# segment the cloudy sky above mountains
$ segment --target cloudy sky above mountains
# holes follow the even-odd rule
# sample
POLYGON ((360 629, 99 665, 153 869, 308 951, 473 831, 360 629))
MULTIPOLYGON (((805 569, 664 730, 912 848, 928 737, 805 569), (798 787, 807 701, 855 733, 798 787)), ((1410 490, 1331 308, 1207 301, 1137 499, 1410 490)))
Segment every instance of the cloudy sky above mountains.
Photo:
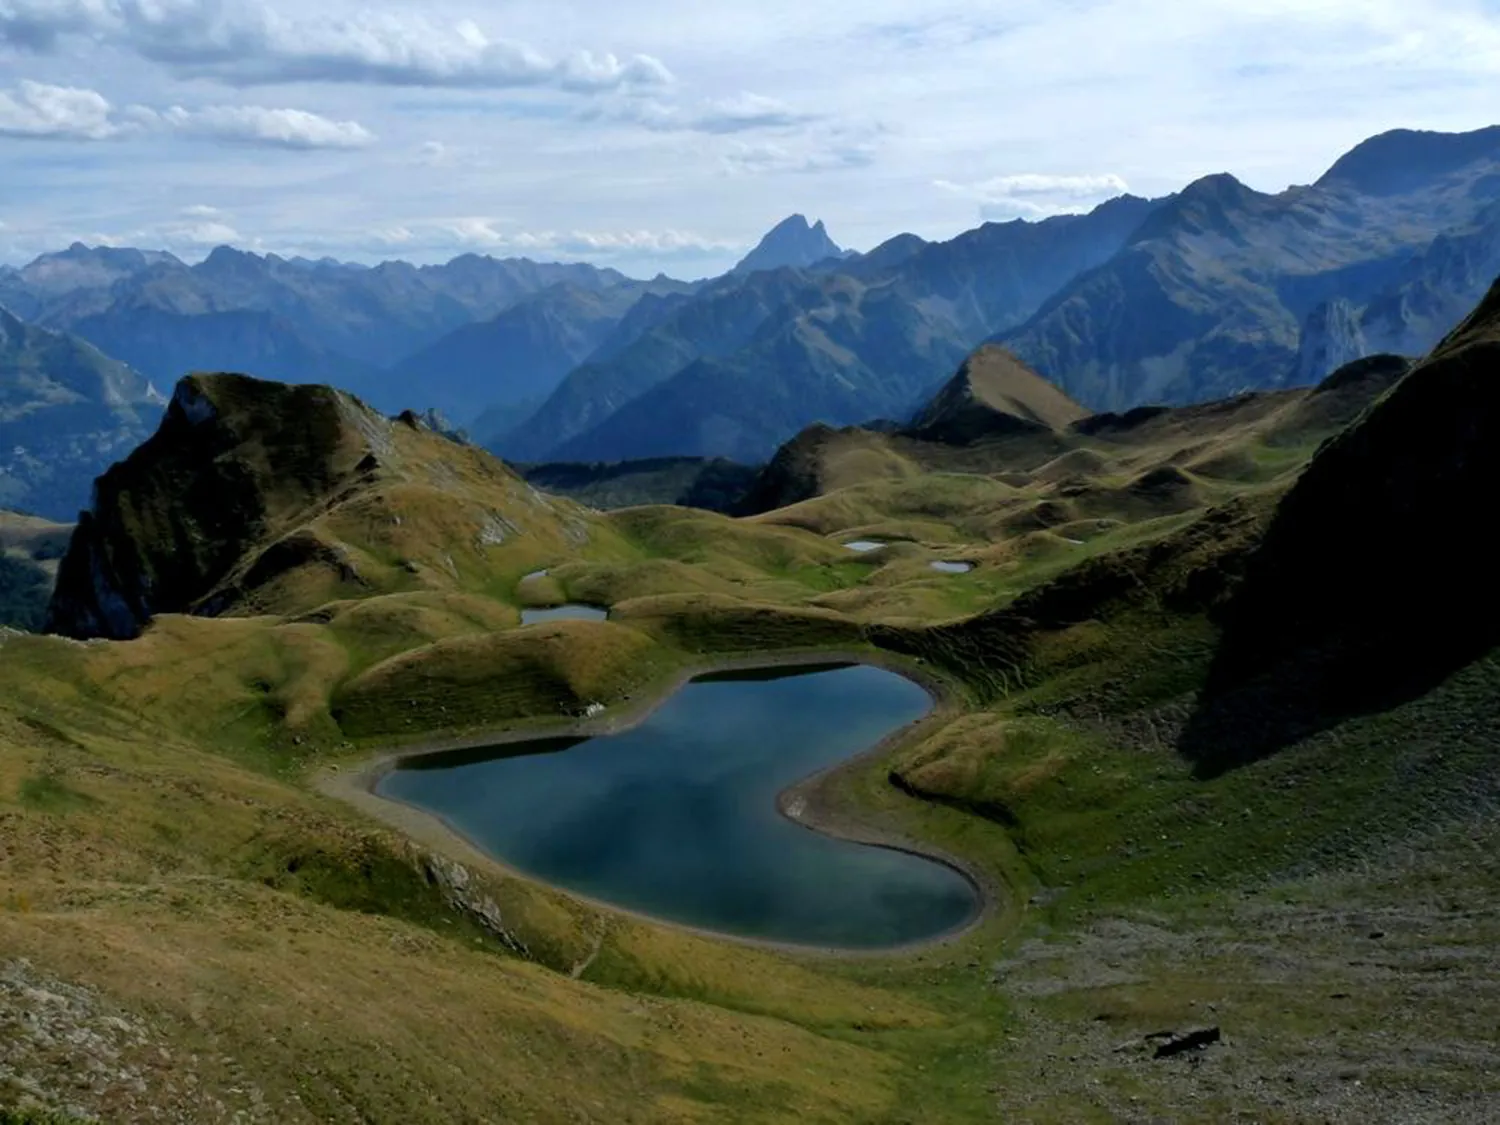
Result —
POLYGON ((442 0, 0 0, 0 262, 18 262, 76 239, 168 248, 193 259, 220 242, 282 254, 433 261, 466 251, 591 260, 634 272, 702 276, 728 267, 774 222, 793 210, 824 218, 838 241, 864 250, 900 230, 946 238, 985 219, 1029 218, 1084 208, 1122 191, 1159 195, 1205 173, 1228 170, 1263 191, 1309 181, 1358 139, 1396 126, 1465 130, 1500 121, 1500 0, 936 0, 719 0, 525 0, 491 4, 442 0))

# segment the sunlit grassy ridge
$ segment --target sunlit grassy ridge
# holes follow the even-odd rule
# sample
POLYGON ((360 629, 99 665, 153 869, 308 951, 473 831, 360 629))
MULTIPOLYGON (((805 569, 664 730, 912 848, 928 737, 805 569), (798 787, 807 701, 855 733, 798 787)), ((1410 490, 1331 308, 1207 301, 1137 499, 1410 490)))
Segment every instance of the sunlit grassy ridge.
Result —
MULTIPOLYGON (((1326 996, 1227 973, 1216 950, 1196 960, 1094 934, 1125 911, 1194 940, 1206 916, 1235 916, 1239 895, 1290 886, 1289 911, 1314 893, 1292 883, 1413 833, 1456 823, 1488 799, 1500 671, 1485 657, 1401 706, 1289 735, 1277 755, 1211 776, 1180 749, 1221 639, 1222 618, 1281 500, 1328 427, 1345 424, 1371 396, 1298 394, 1098 424, 1071 448, 933 443, 847 431, 822 440, 852 450, 829 493, 750 521, 661 506, 602 515, 539 495, 488 458, 409 424, 361 420, 345 460, 374 434, 392 443, 380 465, 344 478, 333 503, 284 504, 248 554, 305 534, 336 551, 293 559, 216 618, 164 614, 128 644, 9 636, 0 648, 0 979, 74 998, 55 1018, 125 1077, 74 1093, 32 1036, 7 1042, 52 1106, 130 1122, 160 1109, 181 1119, 370 1120, 870 1121, 1106 1120, 1132 1114, 1219 1121, 1228 1106, 1299 1121, 1298 1111, 1249 1082, 1198 1104, 1193 1086, 1114 1053, 1120 1039, 1199 1019, 1188 1003, 1215 1003, 1250 1046, 1268 1028, 1315 1054, 1326 1031, 1326 996), (955 943, 883 959, 799 957, 717 941, 600 909, 508 873, 424 821, 384 827, 315 785, 377 748, 554 724, 602 703, 609 715, 647 704, 684 673, 720 657, 836 654, 894 660, 942 690, 943 704, 887 753, 821 777, 806 795, 829 822, 925 843, 967 861, 1000 896, 987 922, 955 943), (610 620, 520 625, 521 607, 569 598, 610 607, 610 620), (1017 940, 1062 935, 1055 958, 1017 954, 1017 940), (864 556, 841 545, 859 535, 889 542, 864 556), (115 1048, 109 1019, 145 1029, 115 1048), (967 575, 932 571, 945 558, 977 563, 967 575), (359 582, 340 577, 328 557, 351 560, 359 582), (1113 1040, 1101 1049, 1089 1027, 1097 1014, 1113 1040), (1091 967, 1120 961, 1126 984, 1091 967)), ((1439 993, 1408 994, 1401 1028, 1377 1005, 1360 1005, 1347 1049, 1390 1093, 1413 1085, 1378 1053, 1408 1031, 1454 1045, 1439 993)), ((1444 1056, 1439 1079, 1457 1088, 1482 1082, 1484 1053, 1444 1056)), ((1491 895, 1489 868, 1462 868, 1452 894, 1491 895)), ((1338 891, 1352 911, 1388 893, 1353 880, 1338 891)), ((38 1098, 0 1068, 0 1106, 38 1098)), ((1476 990, 1494 981, 1477 961, 1464 978, 1476 990)))

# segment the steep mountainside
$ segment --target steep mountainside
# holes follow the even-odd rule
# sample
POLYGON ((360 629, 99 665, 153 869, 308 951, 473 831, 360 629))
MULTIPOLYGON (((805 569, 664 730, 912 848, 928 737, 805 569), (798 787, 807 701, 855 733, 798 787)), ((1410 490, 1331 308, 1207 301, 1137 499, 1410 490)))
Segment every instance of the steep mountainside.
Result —
POLYGON ((407 590, 463 588, 466 573, 482 571, 485 551, 524 531, 541 550, 564 551, 589 539, 590 523, 572 504, 546 499, 489 455, 436 434, 410 414, 392 422, 336 389, 268 383, 238 375, 196 375, 180 381, 156 435, 99 479, 92 510, 84 512, 61 567, 49 617, 53 630, 75 637, 133 637, 158 613, 224 614, 308 610, 341 595, 407 590))
POLYGON ((901 235, 866 255, 816 273, 782 270, 718 279, 690 298, 669 298, 644 311, 651 325, 623 347, 609 342, 567 379, 514 439, 500 444, 501 452, 525 459, 609 459, 626 447, 645 457, 700 452, 721 433, 734 447, 707 448, 709 455, 760 457, 808 423, 861 421, 881 414, 904 419, 950 374, 958 359, 995 330, 1018 323, 1073 274, 1109 259, 1156 204, 1124 196, 1085 215, 987 225, 941 244, 901 235), (891 317, 890 337, 837 327, 841 321, 860 320, 851 295, 868 289, 891 317), (617 422, 608 416, 659 387, 654 403, 678 396, 671 409, 675 430, 650 425, 637 436, 626 432, 655 409, 648 401, 617 422), (909 362, 895 385, 882 373, 892 365, 885 347, 892 346, 909 362), (797 403, 796 378, 810 378, 804 402, 797 403), (858 398, 874 381, 885 389, 862 401, 858 398), (597 448, 585 435, 597 426, 601 434, 597 448), (746 394, 745 381, 768 389, 746 394), (846 386, 824 386, 819 381, 830 377, 846 386), (715 372, 724 372, 723 386, 714 387, 715 372), (910 330, 921 339, 900 340, 910 330))
POLYGON ((903 234, 846 265, 847 272, 866 280, 890 279, 926 311, 952 321, 972 345, 1025 321, 1050 297, 1073 278, 1109 260, 1162 202, 1127 195, 1112 199, 1083 214, 1057 216, 1034 222, 1023 220, 986 224, 941 243, 923 243, 903 234))
POLYGON ((1211 770, 1254 758, 1325 724, 1426 693, 1463 665, 1500 645, 1500 605, 1490 553, 1465 540, 1464 532, 1500 489, 1500 286, 1498 281, 1476 311, 1368 414, 1321 451, 1281 504, 1261 546, 1250 560, 1243 586, 1225 614, 1225 632, 1202 709, 1186 738, 1187 749, 1211 770))
POLYGON ((1375 296, 1361 311, 1359 328, 1370 349, 1413 355, 1424 354, 1482 300, 1494 278, 1500 275, 1500 199, 1484 209, 1474 223, 1442 234, 1407 266, 1397 284, 1375 296))
POLYGON ((980 349, 970 356, 937 396, 917 415, 910 429, 916 437, 959 444, 1001 432, 1007 425, 1060 431, 1090 413, 1005 350, 991 345, 980 349))
POLYGON ((489 320, 466 325, 405 360, 380 379, 372 398, 385 407, 400 402, 439 409, 461 424, 470 426, 485 410, 545 399, 566 375, 602 346, 638 301, 647 296, 659 298, 690 292, 690 286, 664 278, 651 282, 622 281, 602 290, 580 288, 570 283, 560 283, 524 299, 489 320))
POLYGON ((810 227, 804 215, 794 214, 781 222, 765 235, 754 249, 734 267, 732 273, 740 275, 786 267, 806 268, 827 260, 842 257, 845 252, 829 236, 821 219, 810 227))
POLYGON ((0 504, 21 507, 57 519, 71 519, 87 501, 92 480, 112 461, 126 453, 150 432, 164 401, 139 374, 76 337, 28 325, 0 307, 0 504))
MULTIPOLYGON (((1470 229, 1500 197, 1500 130, 1452 136, 1396 133, 1373 139, 1342 160, 1317 184, 1270 196, 1253 191, 1226 174, 1200 179, 1151 215, 1113 260, 1072 280, 1025 325, 999 337, 1020 356, 1079 400, 1096 409, 1120 409, 1147 402, 1188 402, 1220 397, 1242 389, 1284 386, 1301 370, 1304 376, 1322 374, 1306 367, 1306 355, 1330 350, 1317 341, 1301 349, 1300 330, 1320 303, 1340 299, 1360 307, 1406 279, 1412 262, 1444 233, 1470 229)), ((1415 317, 1398 319, 1405 328, 1366 339, 1368 347, 1423 351, 1449 325, 1415 317)), ((1311 323, 1314 334, 1327 327, 1326 313, 1311 323)))
POLYGON ((375 368, 318 345, 291 321, 268 311, 236 310, 205 312, 180 312, 122 299, 105 313, 76 321, 74 331, 108 354, 122 359, 162 386, 168 386, 186 372, 243 369, 266 378, 294 382, 327 383, 363 393, 376 389, 382 376, 375 368))
MULTIPOLYGON (((556 448, 555 459, 601 461, 660 456, 718 456, 753 464, 769 456, 779 443, 815 418, 837 424, 908 414, 934 370, 952 369, 967 349, 946 322, 921 312, 889 285, 865 287, 849 277, 827 275, 795 320, 778 316, 766 322, 745 347, 727 356, 701 358, 646 393, 634 398, 598 425, 556 448)), ((527 427, 541 424, 541 413, 527 427)))
MULTIPOLYGON (((803 308, 821 301, 822 281, 796 270, 760 271, 743 280, 716 282, 688 300, 660 299, 646 315, 662 317, 621 348, 619 339, 606 340, 598 358, 574 370, 521 429, 495 447, 505 456, 520 460, 613 460, 590 453, 574 459, 561 452, 576 437, 603 422, 621 408, 701 358, 721 358, 749 345, 781 308, 803 308)), ((650 455, 672 452, 657 450, 650 455)))

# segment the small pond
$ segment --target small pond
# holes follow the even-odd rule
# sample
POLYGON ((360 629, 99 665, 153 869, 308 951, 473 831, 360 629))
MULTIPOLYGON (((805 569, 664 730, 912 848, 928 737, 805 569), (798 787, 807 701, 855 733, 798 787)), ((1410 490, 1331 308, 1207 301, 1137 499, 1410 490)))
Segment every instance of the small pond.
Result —
POLYGON ((548 621, 564 619, 589 620, 601 621, 608 618, 608 610, 602 607, 576 603, 571 603, 547 608, 526 608, 521 611, 522 624, 526 625, 548 621))
POLYGON ((882 548, 888 545, 884 542, 872 540, 856 540, 844 543, 843 545, 846 549, 860 553, 868 553, 882 548))
POLYGON ((976 565, 970 562, 954 561, 935 561, 929 564, 932 570, 947 574, 965 574, 973 571, 976 565))
POLYGON ((860 665, 704 677, 689 683, 631 731, 590 739, 557 739, 413 759, 387 774, 376 787, 380 795, 432 811, 489 853, 535 878, 620 907, 680 923, 742 937, 838 948, 893 948, 961 927, 978 910, 978 894, 968 880, 947 865, 901 852, 855 844, 816 833, 781 816, 775 801, 784 788, 869 747, 929 711, 932 702, 921 686, 885 670, 860 665))

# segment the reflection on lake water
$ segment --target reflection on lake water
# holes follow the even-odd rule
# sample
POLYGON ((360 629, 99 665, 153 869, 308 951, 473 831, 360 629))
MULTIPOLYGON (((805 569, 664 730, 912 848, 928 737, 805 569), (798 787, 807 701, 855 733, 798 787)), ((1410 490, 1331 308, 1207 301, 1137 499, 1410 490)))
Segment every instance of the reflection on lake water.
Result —
POLYGON ((863 665, 704 677, 690 683, 633 730, 594 739, 537 742, 417 759, 386 775, 377 788, 380 794, 435 812, 495 857, 536 878, 612 904, 680 923, 758 939, 848 948, 890 947, 941 934, 962 925, 978 907, 977 892, 961 874, 933 860, 824 837, 786 819, 776 809, 777 794, 791 784, 863 750, 931 709, 925 690, 895 673, 863 665))

